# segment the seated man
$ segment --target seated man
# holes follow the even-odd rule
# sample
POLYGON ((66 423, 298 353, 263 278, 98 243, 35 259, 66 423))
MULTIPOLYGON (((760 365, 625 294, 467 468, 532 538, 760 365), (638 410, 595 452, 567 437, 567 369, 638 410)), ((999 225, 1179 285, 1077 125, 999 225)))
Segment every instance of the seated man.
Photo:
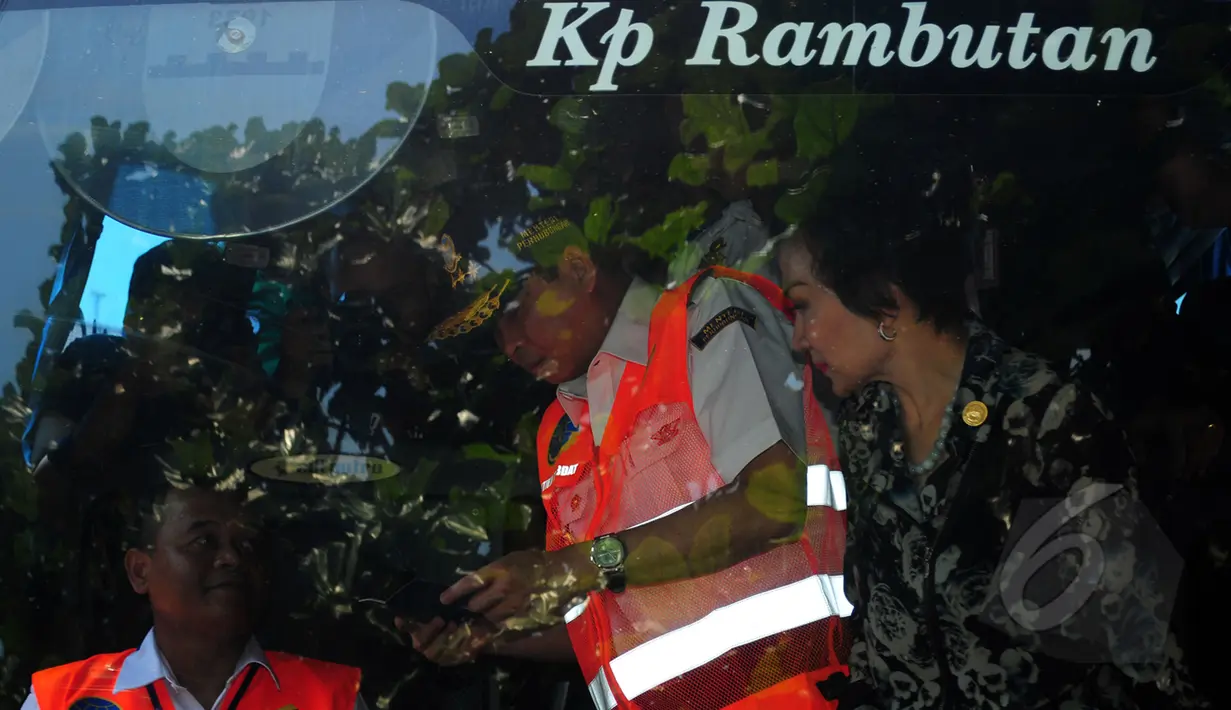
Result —
POLYGON ((154 625, 138 649, 101 655, 36 673, 23 710, 80 710, 84 708, 153 708, 157 710, 202 710, 206 708, 273 710, 277 708, 367 710, 359 694, 360 670, 287 654, 262 651, 252 634, 263 605, 265 579, 258 553, 258 532, 244 510, 241 495, 202 487, 175 489, 165 485, 138 510, 141 543, 127 551, 124 565, 133 590, 149 598, 154 625))
MULTIPOLYGON (((215 244, 171 240, 146 252, 134 262, 124 317, 125 335, 90 333, 69 342, 61 351, 52 337, 43 342, 36 398, 23 445, 34 471, 40 512, 34 529, 41 549, 58 550, 30 581, 30 657, 81 658, 126 647, 133 639, 132 623, 143 633, 142 599, 129 593, 123 572, 123 525, 111 520, 118 500, 159 471, 154 464, 182 442, 209 433, 218 451, 237 451, 255 439, 259 445, 274 438, 268 433, 281 409, 278 391, 286 388, 290 367, 268 377, 259 369, 256 335, 247 314, 256 271, 229 262, 215 244), (223 418, 229 423, 220 429, 213 425, 223 418)), ((308 349, 286 337, 286 353, 308 349)))

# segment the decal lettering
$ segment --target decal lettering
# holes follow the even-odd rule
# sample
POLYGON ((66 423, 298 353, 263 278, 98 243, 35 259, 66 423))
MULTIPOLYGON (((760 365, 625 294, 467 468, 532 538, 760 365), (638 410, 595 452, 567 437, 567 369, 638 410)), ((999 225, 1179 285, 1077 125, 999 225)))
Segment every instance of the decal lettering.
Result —
MULTIPOLYGON (((728 0, 707 0, 701 3, 707 14, 686 66, 808 66, 886 66, 895 61, 905 67, 917 68, 945 62, 957 69, 992 69, 1004 63, 1011 70, 1023 70, 1037 63, 1052 72, 1122 71, 1145 73, 1156 65, 1154 32, 1144 28, 1065 26, 1047 28, 1037 25, 1034 12, 1022 12, 1001 22, 977 28, 967 24, 944 27, 926 21, 927 1, 902 2, 901 23, 827 22, 782 22, 769 27, 758 28, 759 13, 753 3, 728 0)), ((542 6, 550 14, 535 54, 526 67, 600 67, 597 80, 588 88, 594 92, 617 92, 616 71, 637 66, 649 57, 654 46, 654 29, 647 23, 635 21, 636 10, 627 8, 611 13, 612 2, 545 2, 542 6), (587 46, 580 32, 584 25, 605 20, 609 23, 599 42, 603 48, 587 46)))

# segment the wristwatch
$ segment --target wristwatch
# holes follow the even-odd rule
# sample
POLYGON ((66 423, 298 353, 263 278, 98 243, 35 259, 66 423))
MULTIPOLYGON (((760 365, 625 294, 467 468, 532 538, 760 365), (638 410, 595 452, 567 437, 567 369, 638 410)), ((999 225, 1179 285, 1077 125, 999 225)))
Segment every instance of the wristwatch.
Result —
POLYGON ((609 534, 598 537, 593 541, 590 552, 590 558, 592 563, 599 568, 604 588, 614 593, 620 593, 624 591, 626 583, 625 565, 626 553, 625 547, 621 540, 613 534, 609 534))

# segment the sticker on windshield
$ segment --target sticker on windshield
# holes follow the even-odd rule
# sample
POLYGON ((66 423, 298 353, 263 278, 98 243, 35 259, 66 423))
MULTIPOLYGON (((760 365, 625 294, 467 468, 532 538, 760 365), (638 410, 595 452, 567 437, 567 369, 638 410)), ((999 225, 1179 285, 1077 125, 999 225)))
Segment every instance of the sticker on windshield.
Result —
POLYGON ((234 265, 252 269, 263 269, 268 266, 270 259, 270 250, 265 247, 249 244, 227 243, 224 253, 224 258, 227 263, 234 265))
POLYGON ((396 476, 401 470, 399 465, 385 459, 350 455, 297 455, 263 460, 250 465, 253 473, 267 479, 290 482, 329 485, 372 482, 396 476))
POLYGON ((479 136, 479 122, 476 116, 465 115, 442 115, 437 118, 439 136, 446 139, 455 139, 479 136))
POLYGON ((245 51, 250 47, 256 39, 257 32, 256 25, 250 20, 242 16, 231 19, 221 30, 217 43, 220 49, 226 53, 233 54, 245 51))
POLYGON ((318 113, 331 61, 335 2, 226 4, 222 5, 177 4, 153 6, 149 11, 142 96, 152 125, 161 134, 169 130, 180 136, 200 135, 196 140, 177 144, 176 157, 192 167, 209 172, 230 173, 253 167, 282 152, 318 113), (259 118, 265 130, 257 131, 250 121, 259 118), (211 132, 210 128, 236 126, 236 130, 211 132))

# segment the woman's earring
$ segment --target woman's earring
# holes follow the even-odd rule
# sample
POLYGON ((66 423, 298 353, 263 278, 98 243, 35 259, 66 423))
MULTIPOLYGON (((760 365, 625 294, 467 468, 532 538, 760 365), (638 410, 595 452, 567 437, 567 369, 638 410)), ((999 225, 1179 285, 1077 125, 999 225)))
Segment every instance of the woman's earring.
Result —
POLYGON ((887 333, 884 321, 878 323, 878 334, 884 341, 889 342, 897 338, 897 332, 895 328, 891 333, 887 333))

